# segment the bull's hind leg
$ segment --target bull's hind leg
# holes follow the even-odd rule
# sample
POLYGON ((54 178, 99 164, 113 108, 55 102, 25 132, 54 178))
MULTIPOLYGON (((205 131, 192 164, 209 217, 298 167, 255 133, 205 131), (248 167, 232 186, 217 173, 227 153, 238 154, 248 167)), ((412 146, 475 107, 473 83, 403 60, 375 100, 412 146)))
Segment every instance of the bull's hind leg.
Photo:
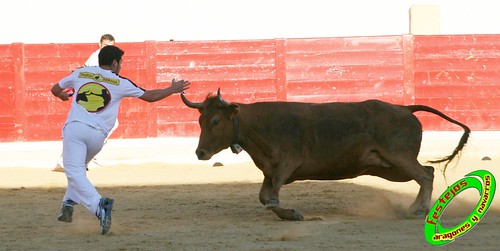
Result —
POLYGON ((389 180, 394 181, 398 181, 402 182, 411 180, 415 180, 420 186, 418 194, 415 200, 410 207, 410 211, 418 216, 422 216, 426 215, 429 211, 431 198, 433 187, 433 181, 434 177, 433 173, 434 169, 428 166, 422 166, 416 159, 413 161, 397 161, 391 162, 397 166, 394 171, 396 173, 385 178, 389 180))
POLYGON ((430 206, 430 202, 433 188, 434 170, 433 166, 422 166, 419 164, 423 169, 425 174, 422 174, 415 178, 415 181, 420 185, 420 189, 416 199, 414 203, 410 206, 410 210, 416 214, 414 215, 421 216, 425 216, 429 212, 430 206))
POLYGON ((371 153, 368 164, 377 164, 377 168, 372 168, 368 174, 378 176, 391 181, 400 182, 404 182, 414 180, 420 185, 420 188, 416 199, 410 207, 411 212, 412 212, 419 216, 426 215, 429 210, 434 178, 433 171, 434 171, 433 167, 427 166, 423 166, 417 161, 415 157, 407 156, 395 153, 391 154, 387 153, 380 153, 383 152, 378 150, 375 158, 375 154, 371 153))

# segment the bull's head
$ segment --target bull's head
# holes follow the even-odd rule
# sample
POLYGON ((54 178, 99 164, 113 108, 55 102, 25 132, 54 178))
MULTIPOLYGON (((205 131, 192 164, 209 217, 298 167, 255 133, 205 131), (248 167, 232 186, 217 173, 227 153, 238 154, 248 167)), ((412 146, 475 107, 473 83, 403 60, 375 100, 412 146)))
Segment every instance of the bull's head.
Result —
POLYGON ((200 113, 199 124, 201 128, 201 132, 198 146, 196 150, 196 154, 199 160, 208 160, 215 154, 227 148, 233 144, 236 144, 236 136, 234 125, 235 118, 239 111, 239 105, 229 103, 223 100, 220 94, 220 88, 215 96, 208 95, 203 103, 194 103, 190 101, 181 93, 182 100, 186 106, 197 109, 200 113))

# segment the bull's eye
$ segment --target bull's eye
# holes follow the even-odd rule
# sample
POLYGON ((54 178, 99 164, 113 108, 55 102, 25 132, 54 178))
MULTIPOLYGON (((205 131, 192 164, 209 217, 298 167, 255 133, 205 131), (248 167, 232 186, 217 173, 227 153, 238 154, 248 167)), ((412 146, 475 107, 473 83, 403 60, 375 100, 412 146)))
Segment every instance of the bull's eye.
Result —
POLYGON ((213 126, 217 126, 220 122, 220 120, 218 119, 214 119, 213 122, 213 126))

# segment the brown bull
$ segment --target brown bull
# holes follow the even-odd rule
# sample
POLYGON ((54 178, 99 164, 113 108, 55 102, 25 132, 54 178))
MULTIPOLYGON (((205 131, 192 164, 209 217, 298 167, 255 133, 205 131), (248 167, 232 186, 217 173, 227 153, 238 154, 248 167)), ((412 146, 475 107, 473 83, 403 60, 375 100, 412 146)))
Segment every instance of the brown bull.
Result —
POLYGON ((198 109, 201 114, 199 118, 201 133, 196 153, 199 160, 208 160, 215 154, 229 147, 236 153, 243 149, 250 155, 255 164, 264 173, 264 178, 259 197, 261 203, 278 215, 281 219, 294 220, 303 220, 303 216, 298 210, 281 208, 279 204, 279 192, 282 186, 298 180, 334 180, 352 178, 362 175, 371 175, 397 182, 404 182, 414 180, 421 186, 416 199, 409 209, 417 215, 425 215, 429 211, 434 175, 434 168, 430 166, 423 166, 417 161, 422 139, 422 127, 414 112, 421 111, 433 113, 463 128, 464 134, 452 154, 432 163, 447 162, 446 166, 464 148, 471 130, 465 125, 428 106, 417 105, 405 106, 395 105, 376 100, 352 103, 326 103, 322 104, 287 102, 262 102, 250 104, 230 103, 223 100, 218 90, 217 96, 208 96, 203 103, 190 103, 182 93, 182 100, 189 107, 198 109))

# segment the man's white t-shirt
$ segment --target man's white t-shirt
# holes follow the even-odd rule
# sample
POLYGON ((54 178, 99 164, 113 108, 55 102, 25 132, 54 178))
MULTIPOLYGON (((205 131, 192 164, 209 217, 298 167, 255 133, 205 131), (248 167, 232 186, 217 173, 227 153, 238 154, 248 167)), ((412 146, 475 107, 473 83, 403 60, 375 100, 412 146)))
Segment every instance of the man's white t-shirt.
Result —
MULTIPOLYGON (((84 64, 84 66, 99 66, 98 57, 99 54, 101 49, 97 49, 96 51, 91 54, 91 55, 84 64)), ((112 130, 108 136, 109 137, 112 132, 117 128, 119 124, 117 119, 114 126, 112 130)))
POLYGON ((84 66, 99 66, 98 55, 100 51, 100 49, 97 50, 91 54, 91 55, 84 64, 84 66))
POLYGON ((125 97, 139 97, 143 95, 145 90, 139 87, 129 80, 118 75, 110 70, 105 70, 96 66, 90 66, 77 69, 59 82, 59 86, 64 89, 69 88, 75 89, 71 102, 71 107, 65 124, 77 121, 99 129, 107 136, 113 127, 117 118, 121 99, 125 97))

